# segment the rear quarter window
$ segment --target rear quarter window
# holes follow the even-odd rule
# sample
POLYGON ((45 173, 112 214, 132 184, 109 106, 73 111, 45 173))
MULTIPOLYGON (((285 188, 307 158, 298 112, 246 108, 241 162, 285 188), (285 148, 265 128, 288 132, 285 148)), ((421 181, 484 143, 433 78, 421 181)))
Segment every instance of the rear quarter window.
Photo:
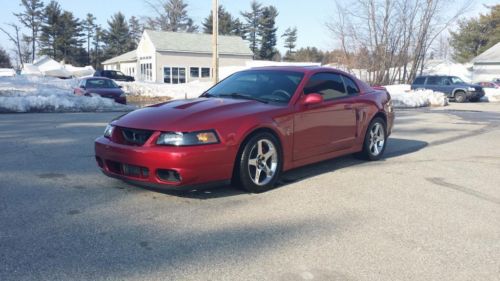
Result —
POLYGON ((413 83, 414 84, 421 85, 425 84, 425 77, 419 77, 415 79, 413 83))

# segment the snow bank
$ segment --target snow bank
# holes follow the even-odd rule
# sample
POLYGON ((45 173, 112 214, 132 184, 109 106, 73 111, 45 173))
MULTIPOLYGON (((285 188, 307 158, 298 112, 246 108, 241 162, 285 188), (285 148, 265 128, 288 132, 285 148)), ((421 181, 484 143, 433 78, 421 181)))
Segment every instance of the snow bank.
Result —
POLYGON ((74 79, 63 80, 55 78, 35 76, 27 76, 23 75, 14 77, 0 77, 0 112, 83 112, 106 111, 130 111, 135 107, 118 104, 112 100, 95 96, 91 97, 77 96, 73 95, 73 87, 77 85, 78 81, 74 79))
POLYGON ((190 83, 182 84, 164 84, 158 83, 136 82, 118 82, 127 95, 136 96, 159 97, 170 97, 174 99, 196 98, 212 86, 212 82, 203 82, 195 81, 190 83))
POLYGON ((484 88, 485 94, 485 95, 482 99, 482 101, 489 102, 500 102, 500 89, 488 88, 484 88))
POLYGON ((0 68, 0 77, 12 77, 16 75, 16 73, 14 69, 8 68, 0 68))
POLYGON ((401 85, 392 85, 384 86, 390 94, 392 98, 393 106, 396 108, 414 108, 432 106, 444 106, 448 105, 448 100, 445 94, 440 92, 435 92, 431 90, 422 90, 412 91, 410 85, 403 84, 401 85))

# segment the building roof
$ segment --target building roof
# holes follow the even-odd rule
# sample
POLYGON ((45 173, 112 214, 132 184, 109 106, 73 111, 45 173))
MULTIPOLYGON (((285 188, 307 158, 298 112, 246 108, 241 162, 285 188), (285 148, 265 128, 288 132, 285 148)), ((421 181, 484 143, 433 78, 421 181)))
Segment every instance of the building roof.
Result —
MULTIPOLYGON (((146 33, 155 47, 156 51, 202 53, 212 53, 212 34, 194 33, 172 32, 145 30, 146 33)), ((219 36, 219 54, 230 55, 245 55, 252 56, 253 54, 250 49, 248 44, 239 36, 219 36)))
POLYGON ((487 50, 476 57, 471 61, 474 63, 500 63, 500 42, 487 50))
POLYGON ((111 64, 123 62, 127 62, 136 61, 136 50, 132 51, 131 51, 118 56, 107 60, 102 63, 103 64, 111 64))

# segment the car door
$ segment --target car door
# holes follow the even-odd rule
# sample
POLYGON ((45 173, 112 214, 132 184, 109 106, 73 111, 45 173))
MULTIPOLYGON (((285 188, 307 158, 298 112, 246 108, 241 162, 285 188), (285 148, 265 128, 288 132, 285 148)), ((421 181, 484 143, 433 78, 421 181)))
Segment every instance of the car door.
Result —
POLYGON ((454 85, 449 77, 441 77, 441 92, 445 93, 448 96, 452 95, 454 88, 455 90, 455 85, 454 85))
POLYGON ((346 89, 343 78, 339 73, 317 73, 312 76, 304 88, 303 98, 309 94, 316 93, 322 95, 324 101, 320 104, 308 106, 299 103, 297 111, 294 115, 294 160, 298 160, 316 156, 322 154, 349 148, 353 146, 355 139, 357 123, 355 107, 353 103, 354 94, 349 94, 346 89))

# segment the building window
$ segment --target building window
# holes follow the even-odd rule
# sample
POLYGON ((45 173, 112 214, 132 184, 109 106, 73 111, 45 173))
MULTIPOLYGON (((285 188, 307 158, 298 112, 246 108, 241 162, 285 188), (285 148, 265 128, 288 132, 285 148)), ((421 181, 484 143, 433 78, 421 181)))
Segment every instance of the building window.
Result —
POLYGON ((210 68, 201 68, 201 77, 204 78, 209 78, 210 76, 210 68))
POLYGON ((190 77, 193 78, 199 78, 200 76, 200 68, 196 67, 190 67, 190 77))
POLYGON ((139 65, 141 69, 140 74, 141 81, 153 81, 152 68, 152 63, 143 63, 139 65))
POLYGON ((186 68, 178 67, 165 67, 163 68, 164 78, 164 83, 175 84, 181 84, 186 83, 186 68))

